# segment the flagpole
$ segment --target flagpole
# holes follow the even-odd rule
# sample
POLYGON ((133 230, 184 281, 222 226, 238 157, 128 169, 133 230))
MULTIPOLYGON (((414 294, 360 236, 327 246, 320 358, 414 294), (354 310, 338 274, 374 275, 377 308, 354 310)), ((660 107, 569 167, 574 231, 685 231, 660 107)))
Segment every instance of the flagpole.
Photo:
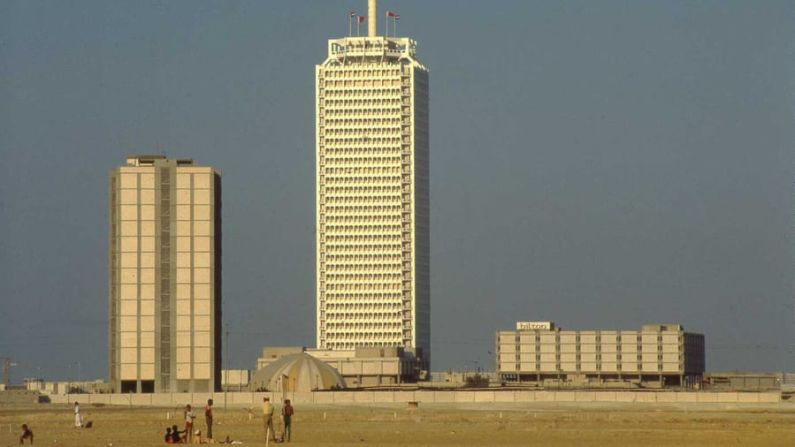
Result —
POLYGON ((351 22, 352 14, 350 13, 348 14, 349 22, 349 32, 348 37, 351 37, 352 33, 352 20, 351 22))

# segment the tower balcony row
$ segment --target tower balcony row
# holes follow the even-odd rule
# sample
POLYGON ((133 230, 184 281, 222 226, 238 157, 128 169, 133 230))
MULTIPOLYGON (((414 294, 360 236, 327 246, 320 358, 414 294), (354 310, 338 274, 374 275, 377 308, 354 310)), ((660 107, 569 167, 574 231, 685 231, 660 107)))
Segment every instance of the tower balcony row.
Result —
POLYGON ((360 324, 356 324, 352 326, 333 326, 327 325, 326 330, 326 339, 343 339, 354 338, 361 335, 362 337, 388 339, 393 338, 395 333, 402 327, 395 327, 391 325, 381 325, 377 324, 364 326, 360 324))
POLYGON ((408 83, 410 79, 407 72, 401 70, 400 65, 392 64, 385 66, 382 64, 372 65, 372 68, 366 68, 371 64, 361 63, 354 65, 330 66, 324 67, 319 77, 320 85, 324 85, 328 82, 336 83, 335 85, 351 86, 355 87, 360 86, 377 86, 378 82, 398 80, 404 84, 408 83))
POLYGON ((392 148, 388 151, 392 152, 391 156, 376 157, 360 155, 358 156, 346 154, 344 150, 335 150, 331 153, 327 152, 319 157, 318 164, 319 169, 325 176, 326 172, 326 168, 339 169, 357 168, 360 169, 378 167, 385 169, 390 169, 392 174, 398 174, 402 173, 402 168, 411 163, 404 162, 404 155, 397 151, 396 148, 392 148))
POLYGON ((372 232, 368 234, 353 234, 340 235, 339 233, 335 234, 325 235, 324 242, 327 246, 343 246, 347 244, 354 244, 358 245, 367 244, 380 243, 399 242, 403 240, 402 234, 399 232, 394 232, 391 234, 378 233, 372 232))
POLYGON ((398 125, 377 127, 376 126, 364 127, 358 127, 339 125, 341 126, 324 126, 323 136, 327 142, 338 139, 341 137, 352 137, 370 139, 377 137, 391 137, 405 133, 402 125, 398 125))
POLYGON ((365 237, 361 236, 337 235, 332 235, 320 239, 322 246, 320 252, 330 255, 337 254, 351 254, 356 252, 360 252, 376 254, 393 253, 400 253, 402 246, 402 239, 400 235, 374 235, 365 237))
MULTIPOLYGON (((402 116, 404 109, 399 105, 387 108, 379 107, 362 107, 358 108, 346 107, 330 107, 332 108, 321 107, 318 111, 319 118, 356 118, 363 119, 372 117, 383 118, 393 118, 402 116)), ((406 115, 410 116, 410 113, 406 115)))
POLYGON ((320 227, 319 232, 325 237, 324 242, 353 242, 394 241, 399 239, 405 234, 410 234, 413 230, 409 224, 403 224, 398 221, 396 228, 393 223, 398 219, 378 219, 385 221, 377 225, 367 224, 367 219, 362 219, 358 224, 349 229, 351 222, 328 224, 322 216, 319 220, 320 227), (389 230, 379 230, 380 226, 388 226, 389 230), (383 225, 387 222, 394 225, 383 225))
POLYGON ((330 283, 325 286, 328 291, 370 291, 374 292, 381 291, 393 291, 402 290, 400 283, 367 283, 363 284, 359 283, 348 283, 342 284, 330 283))
POLYGON ((384 320, 395 323, 392 324, 401 324, 397 322, 402 320, 402 312, 397 306, 395 309, 387 311, 376 311, 375 304, 349 304, 346 311, 331 311, 327 309, 325 313, 326 321, 334 322, 338 320, 343 321, 365 321, 374 322, 380 320, 384 320))
POLYGON ((351 226, 336 224, 327 226, 321 220, 320 225, 320 232, 324 237, 324 242, 329 243, 360 242, 391 242, 401 240, 405 240, 404 235, 411 235, 412 229, 407 225, 376 225, 370 225, 364 224, 351 226), (380 227, 387 227, 389 228, 381 231, 380 227))
POLYGON ((350 262, 361 264, 382 263, 390 260, 389 264, 396 263, 403 261, 410 260, 410 257, 406 258, 399 254, 393 254, 373 254, 369 255, 355 254, 321 255, 320 261, 328 263, 341 263, 350 262))
POLYGON ((325 109, 343 106, 357 107, 362 106, 388 106, 401 105, 405 107, 411 106, 412 102, 409 90, 403 90, 391 95, 378 95, 362 93, 358 94, 353 94, 346 92, 333 92, 329 93, 319 92, 318 97, 318 104, 321 109, 325 109))
MULTIPOLYGON (((357 77, 371 79, 378 77, 391 77, 401 75, 400 65, 393 65, 385 66, 382 64, 358 64, 354 66, 331 66, 322 68, 323 77, 333 79, 342 78, 357 77)), ((346 54, 344 50, 342 53, 346 54)))
POLYGON ((358 148, 328 148, 319 155, 318 162, 319 166, 323 171, 326 168, 364 168, 387 167, 391 168, 402 167, 404 173, 410 173, 411 159, 411 151, 404 146, 398 151, 396 146, 392 146, 387 149, 388 152, 382 156, 373 157, 367 156, 373 154, 349 154, 358 148))
POLYGON ((396 198, 400 202, 411 203, 411 198, 410 191, 399 191, 391 194, 377 193, 375 192, 371 193, 363 192, 357 195, 351 194, 325 194, 321 192, 318 200, 322 203, 328 205, 332 203, 372 203, 372 201, 377 201, 383 197, 391 197, 387 202, 392 204, 396 198))
POLYGON ((382 347, 403 346, 403 342, 398 339, 394 340, 389 339, 385 341, 376 341, 368 340, 355 343, 351 342, 326 342, 325 338, 321 337, 321 346, 328 348, 326 349, 347 350, 352 350, 358 347, 366 346, 367 347, 382 347))
MULTIPOLYGON (((328 147, 324 146, 320 148, 320 156, 325 157, 327 162, 335 161, 340 162, 357 160, 355 161, 359 162, 378 163, 391 160, 403 155, 410 155, 411 151, 402 145, 388 145, 374 146, 337 147, 328 147)), ((401 159, 397 158, 398 162, 401 159)))
POLYGON ((382 224, 404 225, 404 231, 406 228, 400 218, 400 215, 396 214, 385 216, 359 216, 337 215, 332 214, 330 215, 322 215, 318 220, 320 224, 335 225, 344 224, 349 225, 368 224, 373 225, 377 224, 384 225, 382 224))
POLYGON ((323 185, 334 186, 338 185, 349 186, 366 186, 370 185, 377 186, 392 184, 393 185, 401 184, 405 180, 410 180, 404 175, 393 175, 354 176, 342 176, 321 174, 319 177, 319 183, 323 185))
POLYGON ((365 284, 379 282, 393 282, 398 283, 404 280, 410 280, 407 273, 399 271, 392 273, 379 273, 366 270, 352 269, 350 273, 326 273, 320 272, 320 277, 321 285, 325 284, 327 286, 331 284, 365 284))
POLYGON ((377 303, 392 306, 396 309, 401 308, 404 312, 404 318, 406 311, 412 311, 412 298, 410 293, 380 292, 357 293, 353 292, 323 292, 320 303, 322 312, 330 306, 341 306, 352 303, 369 303, 373 304, 377 303))
POLYGON ((351 304, 364 303, 369 306, 386 306, 382 309, 391 309, 396 312, 402 311, 404 317, 411 314, 411 299, 400 299, 400 294, 390 293, 373 293, 369 294, 363 293, 330 293, 321 303, 321 316, 325 319, 325 309, 333 309, 344 310, 344 306, 351 304), (379 296, 384 296, 384 298, 376 298, 379 296))
POLYGON ((401 77, 398 72, 393 74, 373 77, 364 79, 351 77, 343 78, 330 78, 324 79, 319 83, 318 87, 325 90, 336 89, 352 90, 369 89, 399 89, 402 87, 410 87, 401 77))
POLYGON ((400 292, 357 293, 345 292, 346 293, 337 292, 329 292, 325 294, 324 308, 332 309, 335 308, 341 309, 350 304, 364 304, 370 306, 384 306, 384 308, 389 308, 396 311, 401 309, 405 296, 400 292))
POLYGON ((393 79, 388 82, 393 85, 381 86, 352 86, 328 85, 334 82, 340 82, 345 83, 345 81, 327 81, 324 86, 320 89, 319 94, 327 98, 347 98, 370 97, 376 98, 393 97, 400 97, 403 93, 403 87, 398 79, 393 79))
POLYGON ((329 117, 319 122, 320 125, 328 129, 338 127, 347 127, 359 129, 366 129, 370 128, 375 129, 379 128, 404 125, 406 121, 401 118, 396 116, 394 117, 382 117, 360 118, 337 118, 329 117))
POLYGON ((409 201, 410 198, 404 199, 402 194, 397 194, 393 195, 385 195, 349 196, 329 196, 327 195, 320 198, 320 202, 328 206, 340 204, 380 205, 385 206, 409 201))
POLYGON ((393 223, 397 219, 384 220, 385 222, 381 224, 367 224, 363 223, 355 225, 338 223, 331 224, 327 224, 324 217, 322 215, 318 220, 319 226, 318 230, 319 234, 323 236, 323 242, 337 243, 352 242, 385 242, 396 241, 406 234, 411 234, 412 230, 409 224, 403 223, 393 223))
POLYGON ((319 157, 318 163, 321 173, 328 167, 344 168, 345 167, 379 167, 377 166, 399 167, 410 166, 410 154, 404 153, 396 147, 384 148, 385 156, 369 156, 373 154, 346 154, 344 149, 333 148, 319 157))
MULTIPOLYGON (((402 205, 383 205, 377 204, 352 206, 354 205, 325 205, 321 203, 321 208, 320 210, 321 216, 331 216, 335 215, 340 216, 395 216, 404 211, 402 205)), ((403 222, 408 222, 404 216, 403 222)))
POLYGON ((382 97, 359 98, 355 99, 329 98, 322 99, 319 105, 321 109, 327 112, 345 110, 368 111, 384 111, 388 113, 400 112, 404 106, 410 106, 409 102, 398 96, 392 98, 382 97))
MULTIPOLYGON (((329 149, 342 147, 346 148, 371 147, 396 147, 402 145, 405 137, 400 136, 388 137, 350 137, 326 138, 321 135, 320 138, 320 144, 329 149)), ((410 139, 404 143, 410 144, 410 139)))
POLYGON ((388 340, 399 341, 401 332, 397 331, 380 332, 371 332, 370 330, 356 331, 351 330, 341 332, 335 331, 326 333, 326 346, 333 349, 354 349, 355 347, 362 346, 364 340, 375 341, 388 340), (351 341, 354 343, 340 343, 339 340, 346 341, 351 341))
POLYGON ((373 243, 393 242, 397 242, 401 241, 405 243, 411 241, 411 232, 391 232, 391 233, 372 231, 368 232, 362 231, 358 233, 351 231, 346 233, 334 232, 328 235, 324 234, 324 242, 328 246, 334 245, 357 244, 357 245, 373 243), (331 241, 330 237, 336 238, 331 241))
POLYGON ((323 168, 324 175, 328 177, 335 175, 339 177, 361 176, 368 177, 381 177, 384 175, 393 175, 406 173, 410 173, 410 170, 408 170, 401 165, 394 164, 390 166, 378 165, 341 166, 339 167, 331 166, 327 166, 323 168))
POLYGON ((360 244, 342 245, 336 245, 326 249, 321 249, 318 254, 319 256, 352 255, 364 255, 368 256, 389 255, 397 254, 410 255, 410 250, 403 250, 399 244, 368 244, 358 243, 360 244))
POLYGON ((395 193, 401 193, 403 190, 402 186, 398 185, 369 185, 365 186, 324 186, 324 195, 329 196, 334 196, 338 195, 342 196, 349 195, 356 195, 368 193, 376 194, 395 193))
POLYGON ((360 274, 365 273, 372 275, 384 275, 396 278, 402 278, 403 270, 400 263, 390 264, 331 264, 325 263, 320 273, 326 276, 326 279, 330 280, 329 276, 336 274, 355 272, 360 274))

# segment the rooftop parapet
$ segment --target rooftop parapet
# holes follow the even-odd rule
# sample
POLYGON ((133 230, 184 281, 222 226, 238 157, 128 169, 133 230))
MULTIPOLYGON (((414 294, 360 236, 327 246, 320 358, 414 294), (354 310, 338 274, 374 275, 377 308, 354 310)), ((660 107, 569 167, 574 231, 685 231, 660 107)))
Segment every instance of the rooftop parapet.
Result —
MULTIPOLYGON (((167 157, 163 155, 128 155, 126 158, 126 164, 129 166, 134 166, 138 167, 143 166, 154 166, 156 161, 167 160, 167 157)), ((184 166, 188 166, 193 165, 193 159, 177 159, 176 161, 177 165, 184 166)))
POLYGON ((380 37, 350 37, 328 40, 328 57, 327 61, 334 60, 344 64, 348 58, 352 61, 361 62, 362 59, 371 59, 375 62, 384 59, 392 59, 396 60, 401 58, 414 59, 416 54, 416 42, 412 39, 408 38, 380 37))

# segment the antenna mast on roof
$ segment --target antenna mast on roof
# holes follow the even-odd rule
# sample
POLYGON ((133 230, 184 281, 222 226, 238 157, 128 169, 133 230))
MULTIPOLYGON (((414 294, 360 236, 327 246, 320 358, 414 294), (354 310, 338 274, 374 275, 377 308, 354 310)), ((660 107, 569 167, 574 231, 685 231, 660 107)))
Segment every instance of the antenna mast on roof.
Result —
POLYGON ((368 37, 372 38, 377 36, 377 31, 377 6, 377 0, 368 0, 368 19, 369 17, 368 26, 368 37))

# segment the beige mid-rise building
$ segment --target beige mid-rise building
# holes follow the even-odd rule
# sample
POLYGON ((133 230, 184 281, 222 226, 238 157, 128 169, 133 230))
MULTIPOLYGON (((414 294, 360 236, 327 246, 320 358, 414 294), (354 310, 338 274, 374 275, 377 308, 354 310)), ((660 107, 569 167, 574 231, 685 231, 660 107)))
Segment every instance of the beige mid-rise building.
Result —
POLYGON ((220 176, 213 168, 197 166, 190 160, 170 160, 162 156, 129 156, 125 165, 113 170, 110 175, 109 293, 110 297, 109 370, 111 388, 115 392, 212 392, 220 387, 221 355, 221 197, 220 176))
POLYGON ((616 380, 627 381, 656 382, 666 385, 693 385, 699 382, 705 370, 704 335, 686 332, 680 324, 655 324, 643 325, 641 330, 564 330, 555 326, 553 322, 517 322, 516 330, 496 332, 497 371, 503 380, 516 382, 553 380, 582 381, 607 381, 616 380))
POLYGON ((374 1, 370 1, 368 36, 329 39, 327 60, 316 67, 316 178, 317 348, 333 350, 352 350, 358 347, 401 347, 417 356, 426 369, 430 362, 429 210, 428 71, 417 59, 415 41, 409 38, 376 36, 374 1))

